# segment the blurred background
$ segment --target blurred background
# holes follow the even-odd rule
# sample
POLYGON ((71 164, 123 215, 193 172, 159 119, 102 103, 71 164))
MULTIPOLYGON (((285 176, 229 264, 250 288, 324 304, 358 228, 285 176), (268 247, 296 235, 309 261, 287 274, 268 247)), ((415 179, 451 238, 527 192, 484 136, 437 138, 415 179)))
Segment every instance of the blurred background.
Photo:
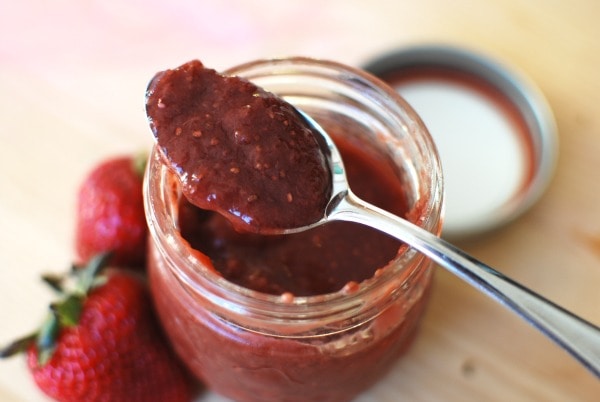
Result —
MULTIPOLYGON (((451 44, 484 53, 527 74, 544 92, 555 114, 560 137, 560 157, 553 183, 538 204, 516 222, 484 237, 459 243, 463 248, 521 282, 596 323, 600 323, 600 196, 597 179, 600 165, 600 40, 600 3, 595 0, 421 0, 413 2, 385 0, 220 1, 94 0, 0 0, 0 307, 0 344, 29 331, 40 321, 49 295, 37 279, 41 272, 65 268, 72 260, 75 190, 86 171, 104 157, 151 147, 152 140, 144 115, 144 90, 154 73, 197 58, 218 71, 253 59, 299 55, 330 59, 357 66, 387 51, 419 44, 451 44)), ((600 382, 558 348, 515 316, 440 269, 436 278, 434 297, 420 337, 405 359, 376 387, 360 397, 359 401, 595 401, 600 393, 600 382)), ((0 400, 9 402, 44 401, 27 374, 22 358, 0 362, 0 400)), ((220 397, 206 392, 199 401, 223 401, 220 397)))

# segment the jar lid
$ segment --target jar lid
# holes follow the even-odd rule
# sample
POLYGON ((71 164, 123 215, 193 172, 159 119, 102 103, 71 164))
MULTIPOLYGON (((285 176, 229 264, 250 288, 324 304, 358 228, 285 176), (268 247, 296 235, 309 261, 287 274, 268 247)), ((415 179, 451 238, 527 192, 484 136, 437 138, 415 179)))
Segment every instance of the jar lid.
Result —
POLYGON ((464 237, 482 233, 508 223, 529 208, 541 195, 550 181, 556 162, 558 150, 557 132, 553 115, 543 95, 526 77, 508 69, 498 62, 480 54, 454 47, 429 45, 402 49, 385 54, 365 64, 362 68, 391 85, 413 108, 424 122, 434 140, 440 156, 445 181, 446 201, 443 237, 464 237))

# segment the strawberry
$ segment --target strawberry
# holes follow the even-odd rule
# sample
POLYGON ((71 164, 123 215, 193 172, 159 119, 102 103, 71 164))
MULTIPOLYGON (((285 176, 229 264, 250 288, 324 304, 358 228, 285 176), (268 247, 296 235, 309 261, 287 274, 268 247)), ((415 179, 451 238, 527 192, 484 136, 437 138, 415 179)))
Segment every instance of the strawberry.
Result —
POLYGON ((76 251, 81 261, 85 262, 98 253, 110 251, 114 254, 112 264, 140 268, 144 267, 146 252, 147 224, 145 219, 142 190, 142 182, 145 164, 147 158, 145 154, 138 157, 128 156, 115 157, 104 161, 95 167, 84 179, 79 189, 77 204, 75 242, 76 251))
POLYGON ((134 272, 122 270, 107 270, 101 276, 96 273, 107 264, 110 254, 103 254, 91 259, 88 266, 73 270, 71 275, 75 278, 74 290, 64 293, 63 278, 45 277, 46 281, 65 294, 63 298, 52 305, 47 319, 40 330, 15 342, 2 351, 0 356, 5 357, 24 351, 27 355, 27 363, 35 381, 42 391, 56 400, 74 402, 82 401, 175 402, 191 401, 193 394, 193 381, 169 347, 160 329, 154 313, 146 284, 134 272))

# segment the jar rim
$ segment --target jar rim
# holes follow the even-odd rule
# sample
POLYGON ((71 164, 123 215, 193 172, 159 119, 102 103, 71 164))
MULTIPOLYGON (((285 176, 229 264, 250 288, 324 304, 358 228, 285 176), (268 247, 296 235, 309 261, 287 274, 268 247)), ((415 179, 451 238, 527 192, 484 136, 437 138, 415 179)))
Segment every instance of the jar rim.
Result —
MULTIPOLYGON (((378 270, 374 276, 361 282, 356 290, 349 291, 342 289, 327 294, 304 296, 274 295, 248 289, 225 279, 214 270, 207 269, 199 257, 180 235, 173 216, 169 216, 163 185, 169 174, 159 150, 155 146, 149 159, 144 186, 145 207, 152 239, 162 254, 168 253, 177 267, 180 281, 194 290, 210 298, 223 308, 244 313, 277 315, 281 320, 300 319, 313 319, 323 315, 363 308, 361 300, 368 294, 388 294, 395 291, 391 285, 391 279, 404 275, 403 279, 408 280, 414 272, 407 272, 408 265, 397 261, 413 261, 417 268, 425 257, 409 247, 402 246, 393 262, 395 266, 392 270, 391 263, 378 270), (197 286, 199 276, 204 279, 202 287, 197 286)), ((418 208, 418 215, 410 217, 413 222, 436 234, 440 234, 443 209, 443 185, 439 157, 432 139, 418 115, 400 95, 381 80, 362 70, 333 61, 303 57, 290 57, 286 58, 265 59, 248 62, 226 70, 225 74, 237 75, 244 70, 272 66, 284 68, 303 66, 337 72, 345 77, 361 81, 371 86, 391 105, 409 117, 419 127, 417 139, 428 152, 430 159, 428 169, 430 175, 428 185, 431 190, 418 208)))

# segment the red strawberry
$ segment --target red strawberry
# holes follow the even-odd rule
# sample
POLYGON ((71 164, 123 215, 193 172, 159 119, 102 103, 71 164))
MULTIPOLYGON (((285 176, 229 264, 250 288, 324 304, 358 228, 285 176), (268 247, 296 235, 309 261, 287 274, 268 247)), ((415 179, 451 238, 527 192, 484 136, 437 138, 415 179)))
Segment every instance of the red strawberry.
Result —
POLYGON ((145 155, 138 158, 127 156, 118 157, 107 160, 95 167, 84 180, 79 190, 77 204, 75 243, 76 251, 81 261, 87 261, 96 254, 109 251, 113 253, 113 264, 140 268, 145 265, 147 228, 144 212, 142 189, 142 180, 145 163, 147 159, 145 155))
MULTIPOLYGON (((193 383, 191 378, 168 346, 156 320, 145 283, 133 273, 120 270, 112 270, 101 276, 94 274, 109 260, 106 254, 92 259, 87 267, 72 271, 77 278, 75 289, 60 301, 52 305, 48 319, 39 331, 12 344, 1 353, 3 357, 26 350, 28 367, 41 390, 58 401, 73 402, 85 401, 170 402, 190 401, 193 396, 193 383)), ((60 281, 53 278, 45 279, 60 289, 60 281)))

